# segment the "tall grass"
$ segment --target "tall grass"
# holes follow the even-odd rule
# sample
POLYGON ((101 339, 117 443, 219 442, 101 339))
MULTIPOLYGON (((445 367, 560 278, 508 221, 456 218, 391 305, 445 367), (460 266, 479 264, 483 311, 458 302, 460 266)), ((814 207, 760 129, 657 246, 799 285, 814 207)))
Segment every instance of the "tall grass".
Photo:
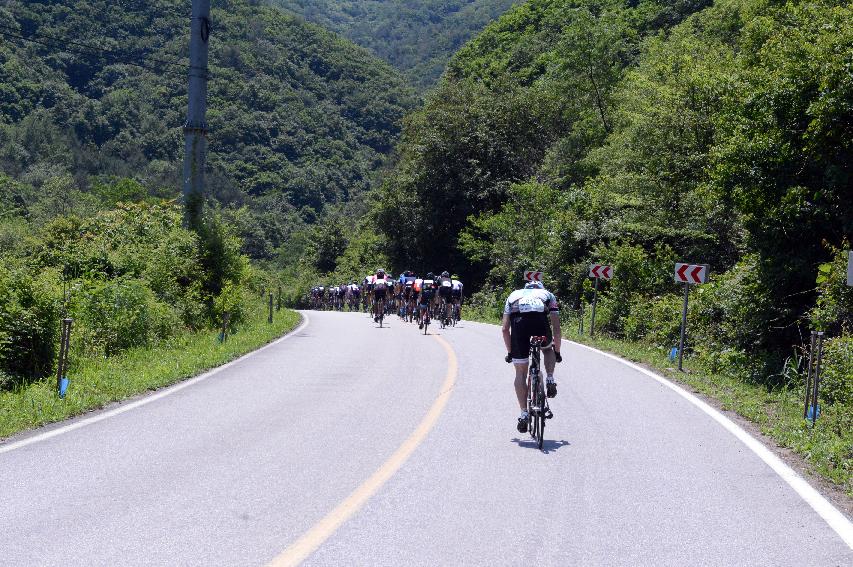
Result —
POLYGON ((70 385, 64 399, 60 399, 56 392, 55 379, 46 379, 9 391, 0 391, 0 438, 84 413, 133 396, 170 385, 226 363, 268 343, 296 327, 300 319, 296 312, 284 309, 275 313, 273 324, 267 322, 267 307, 257 304, 252 308, 244 324, 223 343, 219 343, 217 331, 186 332, 157 347, 132 349, 110 358, 77 358, 72 351, 69 372, 70 385))

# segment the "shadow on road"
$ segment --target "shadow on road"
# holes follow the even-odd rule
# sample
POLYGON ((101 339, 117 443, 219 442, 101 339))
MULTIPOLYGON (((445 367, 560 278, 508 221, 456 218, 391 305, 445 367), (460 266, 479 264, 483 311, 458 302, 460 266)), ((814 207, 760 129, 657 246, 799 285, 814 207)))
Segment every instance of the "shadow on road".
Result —
MULTIPOLYGON (((562 447, 572 445, 568 441, 564 440, 557 441, 545 439, 543 443, 542 452, 547 454, 551 452, 556 451, 562 447)), ((526 448, 538 449, 538 445, 533 439, 529 438, 523 439, 513 438, 511 441, 519 446, 519 447, 526 448)))

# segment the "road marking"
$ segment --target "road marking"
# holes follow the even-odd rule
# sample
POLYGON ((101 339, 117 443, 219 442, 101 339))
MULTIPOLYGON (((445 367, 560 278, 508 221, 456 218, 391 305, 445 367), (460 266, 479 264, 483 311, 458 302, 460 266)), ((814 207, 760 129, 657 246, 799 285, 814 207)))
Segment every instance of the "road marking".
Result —
POLYGON ((389 459, 384 462, 366 481, 357 488, 343 501, 270 563, 268 567, 287 567, 299 565, 323 544, 344 523, 362 508, 368 501, 402 466, 432 430, 443 411, 452 393, 458 373, 458 361, 455 353, 449 343, 438 335, 431 335, 440 343, 447 353, 448 363, 446 378, 440 389, 440 393, 418 426, 389 459))
POLYGON ((198 376, 171 386, 159 392, 136 401, 93 416, 75 421, 64 426, 11 443, 0 445, 0 454, 4 453, 55 437, 110 418, 154 402, 205 380, 229 368, 294 336, 308 326, 310 319, 304 311, 301 315, 303 320, 300 325, 284 336, 256 350, 198 376))
POLYGON ((572 341, 565 342, 596 353, 619 362, 649 377, 678 394, 716 421, 750 449, 788 484, 841 538, 853 551, 853 523, 804 479, 762 443, 753 437, 742 428, 720 412, 699 398, 664 377, 612 354, 572 341))

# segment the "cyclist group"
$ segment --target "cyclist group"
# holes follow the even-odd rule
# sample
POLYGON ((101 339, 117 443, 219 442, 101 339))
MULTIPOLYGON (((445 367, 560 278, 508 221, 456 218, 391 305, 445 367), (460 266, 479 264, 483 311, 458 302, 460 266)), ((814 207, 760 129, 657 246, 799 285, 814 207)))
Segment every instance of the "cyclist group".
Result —
MULTIPOLYGON (((408 269, 394 279, 383 268, 357 282, 330 287, 316 286, 310 291, 310 301, 312 309, 329 309, 343 311, 345 307, 352 311, 361 310, 372 315, 374 322, 380 323, 387 313, 396 313, 403 320, 418 323, 420 329, 426 329, 431 320, 438 319, 442 326, 455 325, 461 318, 464 286, 458 277, 445 271, 436 277, 431 271, 421 278, 408 269)), ((559 304, 554 294, 545 289, 541 282, 527 282, 523 288, 513 291, 505 301, 501 330, 507 353, 505 361, 514 365, 515 371, 514 389, 521 411, 517 421, 518 432, 526 433, 531 422, 528 373, 530 366, 531 339, 535 341, 544 358, 547 398, 554 398, 558 392, 554 377, 555 363, 563 361, 560 353, 561 335, 559 304)))
POLYGON ((454 325, 461 319, 464 296, 464 285, 457 276, 445 271, 438 277, 429 271, 422 279, 409 269, 395 278, 381 268, 374 273, 364 277, 362 281, 330 287, 319 285, 311 288, 309 300, 312 309, 324 309, 342 311, 346 309, 353 311, 360 310, 371 313, 375 322, 380 322, 388 313, 396 313, 398 317, 410 322, 417 322, 422 330, 433 319, 439 320, 442 326, 454 325))

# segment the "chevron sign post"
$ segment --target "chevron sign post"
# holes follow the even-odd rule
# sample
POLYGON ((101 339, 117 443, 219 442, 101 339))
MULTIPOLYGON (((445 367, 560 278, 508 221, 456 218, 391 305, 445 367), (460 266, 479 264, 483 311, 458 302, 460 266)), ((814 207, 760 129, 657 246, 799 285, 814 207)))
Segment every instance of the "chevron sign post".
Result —
POLYGON ((612 266, 603 265, 597 264, 591 264, 589 276, 593 278, 599 278, 603 279, 608 280, 612 279, 613 275, 613 271, 612 266))
POLYGON ((705 265, 695 265, 683 263, 677 263, 675 269, 675 281, 680 283, 697 284, 702 284, 707 282, 709 266, 705 265))
POLYGON ((685 263, 676 263, 675 268, 674 280, 679 283, 684 283, 685 287, 681 329, 680 334, 680 340, 678 352, 679 356, 679 362, 678 367, 679 371, 683 371, 683 353, 685 341, 687 322, 687 317, 690 285, 702 284, 707 282, 710 269, 709 265, 696 265, 685 263))
POLYGON ((590 328, 590 336, 594 336, 594 327, 596 315, 597 299, 597 295, 599 287, 599 281, 602 279, 610 280, 613 276, 613 271, 612 266, 597 264, 592 264, 590 267, 589 277, 594 278, 595 279, 594 288, 594 294, 592 308, 590 328))
POLYGON ((544 276, 543 272, 539 271, 527 270, 524 275, 526 281, 531 282, 542 282, 544 276))

